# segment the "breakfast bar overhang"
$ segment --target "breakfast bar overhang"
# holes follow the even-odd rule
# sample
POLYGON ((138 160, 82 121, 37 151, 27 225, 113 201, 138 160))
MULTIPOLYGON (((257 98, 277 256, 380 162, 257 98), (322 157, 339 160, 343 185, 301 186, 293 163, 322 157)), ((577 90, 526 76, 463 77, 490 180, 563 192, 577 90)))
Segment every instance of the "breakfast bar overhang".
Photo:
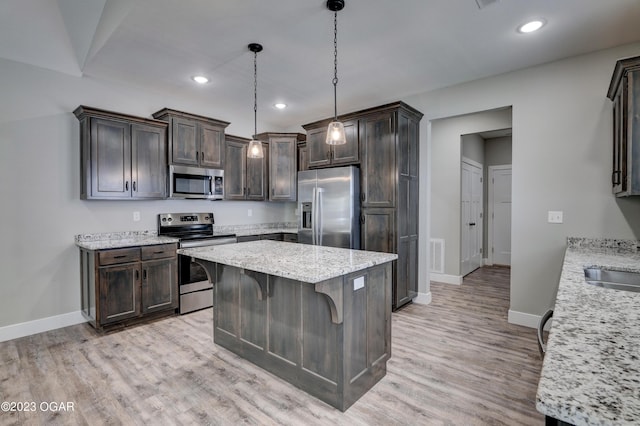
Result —
POLYGON ((392 254, 262 240, 228 245, 177 250, 181 254, 190 256, 205 268, 214 287, 214 342, 338 409, 344 411, 376 384, 386 373, 386 363, 391 355, 391 300, 392 264, 398 255, 392 254))

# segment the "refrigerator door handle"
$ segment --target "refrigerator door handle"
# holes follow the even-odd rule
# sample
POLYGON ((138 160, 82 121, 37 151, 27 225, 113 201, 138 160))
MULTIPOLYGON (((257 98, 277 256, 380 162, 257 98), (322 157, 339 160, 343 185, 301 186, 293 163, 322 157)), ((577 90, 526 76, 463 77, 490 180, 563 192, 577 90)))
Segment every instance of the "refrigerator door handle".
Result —
POLYGON ((316 225, 317 217, 316 211, 317 205, 317 197, 316 190, 315 186, 312 190, 311 221, 311 223, 312 245, 316 245, 316 237, 317 223, 316 225))
POLYGON ((322 236, 323 238, 323 199, 322 194, 325 190, 322 188, 318 188, 316 193, 317 205, 317 223, 316 221, 317 227, 317 245, 323 246, 322 236))

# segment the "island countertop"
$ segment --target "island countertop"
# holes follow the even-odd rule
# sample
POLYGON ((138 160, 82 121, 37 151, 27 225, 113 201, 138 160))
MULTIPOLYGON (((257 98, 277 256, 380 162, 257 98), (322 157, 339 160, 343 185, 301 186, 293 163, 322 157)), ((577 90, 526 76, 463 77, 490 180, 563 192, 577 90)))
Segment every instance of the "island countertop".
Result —
POLYGON ((637 241, 570 239, 566 251, 554 311, 552 324, 537 393, 537 410, 546 415, 575 425, 636 424, 640 418, 640 294, 597 287, 585 283, 584 268, 597 267, 640 273, 640 255, 637 241))
POLYGON ((300 281, 311 283, 317 283, 398 259, 396 254, 346 249, 266 240, 196 248, 179 249, 177 253, 199 259, 219 263, 300 281))

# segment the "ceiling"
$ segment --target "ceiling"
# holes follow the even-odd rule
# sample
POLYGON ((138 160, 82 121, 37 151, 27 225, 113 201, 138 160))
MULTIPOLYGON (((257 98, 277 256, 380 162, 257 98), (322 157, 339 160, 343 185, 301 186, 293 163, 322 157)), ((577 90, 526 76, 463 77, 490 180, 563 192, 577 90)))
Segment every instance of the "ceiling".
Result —
MULTIPOLYGON (((0 5, 0 57, 68 74, 131 84, 170 95, 175 94, 226 105, 227 116, 215 118, 231 121, 239 115, 253 114, 253 54, 246 47, 251 42, 263 43, 264 49, 258 56, 258 107, 259 131, 280 130, 333 115, 333 13, 326 9, 325 0, 233 0, 1 0, 0 5), (196 74, 204 74, 212 80, 202 87, 190 80, 196 74), (285 102, 290 106, 281 111, 272 107, 275 102, 285 102)), ((343 113, 401 99, 410 95, 640 40, 640 0, 481 0, 346 0, 346 7, 338 13, 338 113, 343 113), (515 30, 520 23, 541 16, 549 22, 539 33, 521 34, 515 30)))

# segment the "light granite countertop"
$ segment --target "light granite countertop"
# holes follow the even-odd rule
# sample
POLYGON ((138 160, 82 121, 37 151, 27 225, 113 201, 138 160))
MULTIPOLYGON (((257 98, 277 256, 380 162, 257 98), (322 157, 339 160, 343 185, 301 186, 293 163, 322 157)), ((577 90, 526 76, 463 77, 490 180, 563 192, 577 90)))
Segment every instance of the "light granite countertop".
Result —
POLYGON ((398 259, 395 254, 327 247, 267 240, 261 240, 235 244, 183 249, 179 249, 178 253, 200 259, 310 283, 316 283, 329 279, 344 275, 398 259))
POLYGON ((173 243, 177 243, 179 239, 170 237, 158 236, 156 231, 128 231, 124 232, 118 232, 94 234, 81 234, 75 236, 75 244, 79 247, 90 250, 98 250, 142 246, 173 243))
POLYGON ((551 328, 537 392, 537 408, 541 413, 575 425, 627 425, 640 423, 640 293, 636 293, 602 288, 585 283, 584 268, 601 267, 616 270, 640 272, 639 241, 597 240, 570 238, 567 247, 556 300, 551 328))

